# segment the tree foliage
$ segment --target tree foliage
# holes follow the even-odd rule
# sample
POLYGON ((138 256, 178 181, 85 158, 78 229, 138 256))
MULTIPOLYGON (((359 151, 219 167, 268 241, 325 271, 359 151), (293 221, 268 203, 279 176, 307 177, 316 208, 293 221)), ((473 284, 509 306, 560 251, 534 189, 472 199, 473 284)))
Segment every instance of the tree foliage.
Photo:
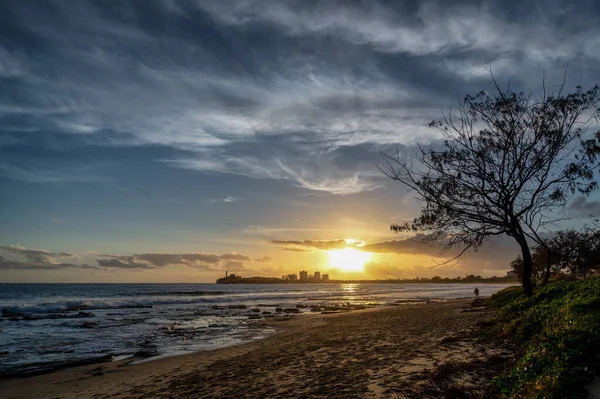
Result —
POLYGON ((523 263, 522 285, 528 296, 532 294, 531 281, 532 259, 528 241, 544 243, 539 233, 560 219, 559 210, 563 208, 571 196, 577 192, 587 194, 597 188, 597 183, 593 180, 597 156, 600 151, 600 132, 588 134, 589 121, 600 116, 598 85, 585 92, 580 86, 572 93, 563 95, 561 86, 556 94, 550 93, 544 88, 540 93, 528 94, 501 89, 494 79, 494 90, 481 92, 474 96, 467 96, 457 107, 429 125, 441 133, 443 141, 419 146, 413 154, 404 157, 399 150, 394 154, 382 153, 384 164, 378 167, 386 176, 403 184, 413 190, 422 205, 421 215, 410 222, 391 225, 392 231, 423 231, 427 233, 425 242, 443 242, 444 248, 458 250, 457 258, 471 249, 477 250, 490 236, 507 235, 515 239, 521 248, 523 263))

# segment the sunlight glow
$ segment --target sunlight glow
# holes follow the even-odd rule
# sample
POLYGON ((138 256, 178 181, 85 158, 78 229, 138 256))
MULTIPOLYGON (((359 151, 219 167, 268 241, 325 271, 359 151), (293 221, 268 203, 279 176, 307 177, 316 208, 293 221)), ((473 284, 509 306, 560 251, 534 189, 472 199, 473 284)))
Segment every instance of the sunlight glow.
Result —
POLYGON ((359 250, 351 248, 345 248, 347 249, 333 250, 329 250, 329 262, 331 267, 335 267, 347 272, 352 272, 363 271, 363 266, 370 258, 372 254, 368 252, 359 251, 359 250))

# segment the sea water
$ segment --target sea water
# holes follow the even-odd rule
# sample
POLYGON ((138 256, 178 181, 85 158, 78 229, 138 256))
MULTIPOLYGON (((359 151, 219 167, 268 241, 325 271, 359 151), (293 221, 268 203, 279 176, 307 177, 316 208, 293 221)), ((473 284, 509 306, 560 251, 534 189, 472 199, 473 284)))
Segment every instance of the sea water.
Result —
MULTIPOLYGON (((255 322, 263 318, 283 317, 284 313, 276 313, 277 308, 297 309, 302 313, 310 314, 310 307, 360 306, 378 306, 410 302, 414 300, 436 300, 472 296, 475 285, 465 284, 295 284, 268 285, 168 284, 0 284, 0 376, 31 373, 86 361, 132 357, 137 360, 155 358, 227 346, 259 339, 272 332, 273 328, 255 322)), ((482 296, 489 295, 507 286, 498 284, 480 284, 479 289, 482 296)))

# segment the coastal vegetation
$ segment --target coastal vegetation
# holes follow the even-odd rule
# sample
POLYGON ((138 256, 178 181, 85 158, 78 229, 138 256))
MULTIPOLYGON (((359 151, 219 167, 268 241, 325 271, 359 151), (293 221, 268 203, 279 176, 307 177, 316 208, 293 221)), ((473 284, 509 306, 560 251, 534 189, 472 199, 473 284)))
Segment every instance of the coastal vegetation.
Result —
POLYGON ((514 350, 515 360, 509 369, 493 379, 493 383, 497 388, 500 398, 586 398, 586 387, 600 372, 600 278, 596 277, 575 281, 563 281, 551 282, 548 286, 535 290, 533 296, 527 297, 522 290, 512 286, 493 295, 489 302, 490 306, 499 310, 498 322, 492 329, 494 334, 501 340, 506 340, 514 350))
MULTIPOLYGON (((578 275, 585 278, 587 274, 595 273, 600 264, 600 229, 585 226, 582 230, 569 229, 557 232, 555 236, 549 240, 546 247, 537 246, 532 249, 532 275, 541 281, 542 286, 546 285, 551 274, 567 273, 573 276, 578 275)), ((510 263, 513 272, 520 278, 523 272, 523 261, 520 255, 510 263)))

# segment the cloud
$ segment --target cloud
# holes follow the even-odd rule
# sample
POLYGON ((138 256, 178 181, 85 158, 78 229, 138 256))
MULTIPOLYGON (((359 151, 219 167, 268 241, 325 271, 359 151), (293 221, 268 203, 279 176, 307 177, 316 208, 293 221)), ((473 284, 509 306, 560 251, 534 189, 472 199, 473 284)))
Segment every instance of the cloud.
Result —
POLYGON ((235 271, 242 271, 247 270, 247 269, 242 262, 238 261, 228 260, 222 267, 225 269, 235 271))
POLYGON ((271 240, 267 241, 269 244, 277 246, 289 247, 291 246, 293 248, 283 248, 289 250, 295 250, 299 249, 302 251, 306 250, 302 248, 294 248, 297 247, 305 247, 323 250, 327 250, 338 249, 346 248, 350 246, 355 246, 355 243, 349 243, 348 240, 342 239, 338 239, 336 240, 305 240, 301 241, 295 240, 271 240))
POLYGON ((595 201, 589 200, 585 197, 577 197, 569 203, 567 209, 569 213, 576 217, 583 218, 596 217, 600 216, 600 201, 595 201))
POLYGON ((231 196, 227 196, 223 198, 221 198, 213 199, 208 202, 210 203, 230 203, 236 201, 240 200, 239 199, 231 196))
POLYGON ((600 57, 588 43, 598 43, 598 38, 593 35, 598 29, 592 25, 593 18, 582 18, 576 9, 561 9, 566 14, 583 25, 581 29, 573 32, 571 24, 566 23, 561 26, 557 24, 560 13, 549 5, 542 11, 532 2, 524 2, 523 8, 528 10, 528 18, 516 18, 511 14, 510 3, 504 8, 497 2, 468 2, 448 4, 437 1, 422 1, 416 8, 400 3, 395 7, 386 7, 382 2, 372 2, 356 7, 333 1, 303 7, 300 2, 259 1, 241 2, 215 1, 202 4, 225 24, 236 25, 249 25, 269 23, 284 30, 288 35, 301 36, 318 35, 323 37, 332 36, 356 45, 366 45, 384 53, 409 53, 418 57, 433 54, 450 55, 456 52, 480 50, 502 53, 514 51, 539 59, 558 57, 568 60, 574 58, 579 50, 592 59, 600 57), (546 24, 530 24, 535 19, 543 19, 546 24))
POLYGON ((254 261, 251 257, 246 255, 234 253, 219 254, 209 253, 185 253, 181 254, 165 253, 143 253, 141 254, 128 255, 102 254, 104 258, 96 260, 99 266, 129 269, 149 269, 180 265, 208 271, 224 270, 229 264, 235 270, 244 270, 244 261, 254 261))
POLYGON ((422 239, 426 236, 422 234, 417 234, 415 236, 400 240, 393 240, 369 243, 361 247, 361 250, 368 252, 379 253, 388 253, 411 254, 438 256, 441 249, 440 245, 422 243, 422 239))
POLYGON ((0 246, 0 252, 7 256, 0 256, 0 269, 23 270, 56 270, 70 268, 90 269, 95 267, 85 264, 79 264, 63 261, 66 259, 75 259, 78 257, 72 253, 64 252, 55 253, 50 251, 35 249, 29 249, 18 246, 8 245, 10 246, 0 246))
POLYGON ((46 167, 31 167, 23 168, 16 166, 3 163, 0 163, 0 176, 30 183, 42 184, 51 183, 74 183, 95 182, 103 180, 101 177, 90 175, 76 171, 55 171, 51 170, 46 167))
POLYGON ((253 259, 254 262, 267 263, 272 261, 272 258, 267 256, 263 256, 262 258, 257 258, 253 259))
MULTIPOLYGON (((159 1, 141 10, 126 0, 108 10, 104 4, 82 0, 74 7, 58 1, 43 8, 10 2, 11 30, 0 46, 0 78, 7 82, 0 96, 0 133, 38 136, 52 131, 84 138, 92 145, 123 147, 155 145, 175 149, 179 155, 162 159, 167 165, 206 173, 234 174, 256 179, 276 179, 313 192, 347 195, 377 190, 382 184, 375 176, 372 159, 382 146, 435 136, 425 125, 458 96, 478 91, 490 81, 485 66, 494 58, 497 73, 528 89, 543 68, 549 76, 562 72, 566 61, 572 61, 573 73, 583 85, 596 78, 600 37, 594 4, 581 2, 569 8, 557 1, 540 8, 536 2, 466 2, 423 1, 414 4, 381 2, 358 3, 334 1, 311 4, 301 1, 207 1, 199 2, 159 1), (346 148, 361 149, 361 155, 349 157, 346 148)), ((100 177, 17 161, 0 165, 0 175, 32 183, 79 182, 100 177)), ((214 203, 236 201, 234 196, 213 198, 214 203)))
POLYGON ((219 256, 219 259, 231 260, 244 261, 250 261, 253 259, 248 256, 239 254, 224 254, 219 256))
POLYGON ((96 259, 98 266, 103 267, 113 268, 130 269, 151 269, 154 267, 146 263, 136 262, 132 256, 130 261, 124 261, 120 259, 115 258, 105 259, 96 259))
POLYGON ((17 257, 21 257, 30 262, 41 264, 52 264, 64 258, 77 258, 74 254, 66 252, 54 253, 49 251, 37 249, 29 249, 18 246, 10 245, 8 246, 0 246, 0 252, 17 257))

